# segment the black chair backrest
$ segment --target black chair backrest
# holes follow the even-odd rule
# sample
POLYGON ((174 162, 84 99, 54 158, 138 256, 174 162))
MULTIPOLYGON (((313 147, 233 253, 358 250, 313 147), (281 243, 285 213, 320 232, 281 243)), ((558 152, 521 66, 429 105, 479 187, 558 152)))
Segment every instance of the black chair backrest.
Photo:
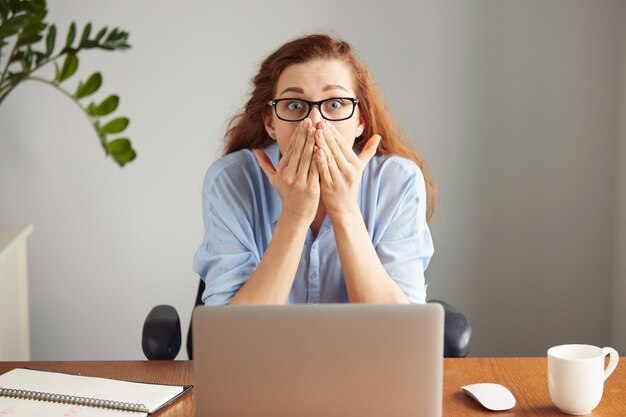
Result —
MULTIPOLYGON (((191 361, 193 358, 192 325, 192 321, 191 319, 187 336, 187 350, 189 358, 191 361)), ((196 297, 194 308, 199 305, 203 305, 202 299, 202 295, 205 289, 205 282, 202 280, 198 280, 200 281, 196 297)))

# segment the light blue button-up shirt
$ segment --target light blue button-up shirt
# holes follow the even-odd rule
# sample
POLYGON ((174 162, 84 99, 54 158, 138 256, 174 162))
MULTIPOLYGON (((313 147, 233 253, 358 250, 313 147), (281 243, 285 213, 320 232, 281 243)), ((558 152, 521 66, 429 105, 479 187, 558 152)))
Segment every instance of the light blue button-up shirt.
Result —
MULTIPOLYGON (((219 159, 208 168, 203 185, 203 216, 205 227, 204 238, 195 255, 193 268, 207 284, 202 299, 206 305, 226 305, 254 272, 271 240, 282 206, 280 198, 273 188, 250 150, 240 150, 219 159)), ((425 303, 426 289, 424 274, 433 253, 433 242, 426 220, 426 193, 423 175, 417 165, 411 161, 397 156, 381 156, 375 155, 364 169, 357 198, 369 235, 380 260, 387 273, 396 281, 411 303, 425 303)), ((316 238, 308 229, 300 261, 288 299, 288 303, 342 303, 349 302, 331 221, 326 216, 316 238)), ((280 156, 278 148, 275 143, 263 149, 276 167, 280 156)))

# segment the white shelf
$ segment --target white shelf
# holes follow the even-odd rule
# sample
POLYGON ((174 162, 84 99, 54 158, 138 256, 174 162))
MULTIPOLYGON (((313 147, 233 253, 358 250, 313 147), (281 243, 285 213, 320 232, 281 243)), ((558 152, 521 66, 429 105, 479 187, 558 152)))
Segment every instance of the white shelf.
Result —
POLYGON ((30 337, 28 291, 27 260, 27 247, 26 240, 33 230, 33 226, 29 224, 20 226, 6 226, 0 225, 0 361, 30 361, 30 337))

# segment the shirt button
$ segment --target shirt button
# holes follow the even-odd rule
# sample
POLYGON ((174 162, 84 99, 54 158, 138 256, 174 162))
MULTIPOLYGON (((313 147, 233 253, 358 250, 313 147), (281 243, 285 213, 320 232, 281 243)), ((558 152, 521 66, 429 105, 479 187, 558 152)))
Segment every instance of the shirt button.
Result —
POLYGON ((315 280, 317 277, 317 273, 314 273, 310 275, 310 279, 312 280, 315 280))
POLYGON ((317 249, 317 242, 312 245, 312 249, 315 250, 317 249))

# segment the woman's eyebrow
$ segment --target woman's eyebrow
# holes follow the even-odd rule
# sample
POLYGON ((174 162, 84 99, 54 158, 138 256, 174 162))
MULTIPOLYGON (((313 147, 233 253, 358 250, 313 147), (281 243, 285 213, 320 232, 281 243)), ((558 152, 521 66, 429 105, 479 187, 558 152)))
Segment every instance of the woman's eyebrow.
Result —
MULTIPOLYGON (((288 87, 281 92, 279 96, 281 96, 286 93, 289 92, 304 94, 304 90, 302 88, 298 87, 288 87)), ((345 91, 346 93, 350 93, 347 89, 340 85, 334 85, 336 84, 332 85, 329 85, 325 86, 323 90, 324 92, 336 89, 339 89, 345 91)))
POLYGON ((285 89, 280 93, 280 96, 287 92, 292 92, 302 94, 304 94, 304 90, 302 88, 296 87, 289 87, 285 89))
POLYGON ((340 85, 326 85, 328 86, 324 87, 323 91, 327 91, 335 89, 340 89, 348 93, 350 92, 347 89, 340 85))

